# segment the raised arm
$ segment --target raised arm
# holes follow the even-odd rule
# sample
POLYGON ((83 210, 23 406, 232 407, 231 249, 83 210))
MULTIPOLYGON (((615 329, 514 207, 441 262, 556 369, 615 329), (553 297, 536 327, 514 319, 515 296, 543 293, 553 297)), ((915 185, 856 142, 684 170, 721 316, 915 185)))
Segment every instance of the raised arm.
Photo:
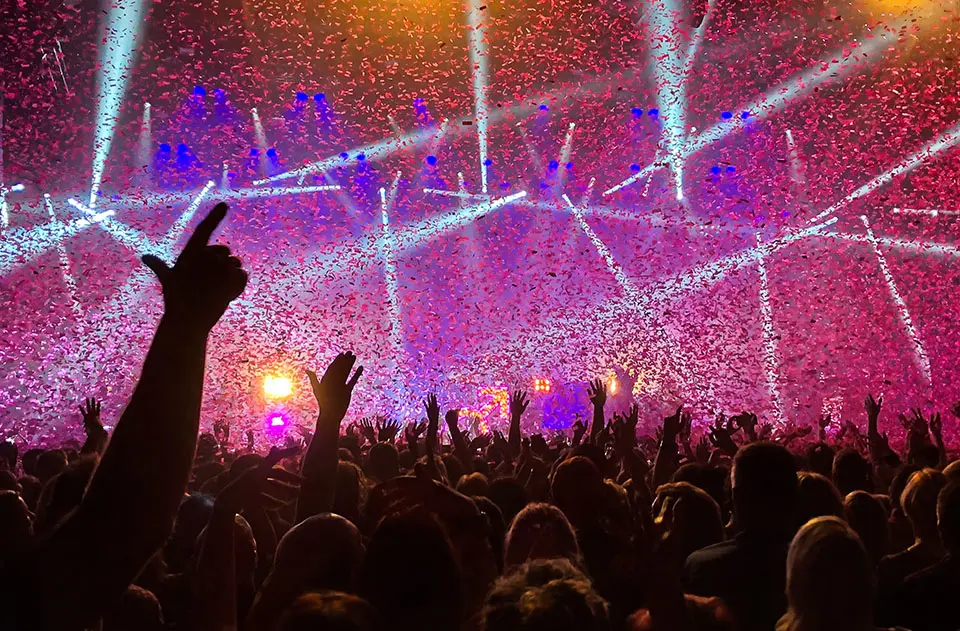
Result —
POLYGON ((338 354, 320 379, 313 371, 307 371, 319 408, 316 428, 303 461, 301 474, 303 478, 296 514, 297 523, 311 516, 331 510, 334 503, 338 462, 338 445, 341 423, 347 412, 354 388, 363 371, 362 366, 353 371, 357 358, 352 352, 338 354))
POLYGON ((81 449, 81 454, 95 453, 101 454, 106 447, 108 435, 101 421, 101 403, 94 398, 88 398, 79 408, 82 418, 86 439, 81 449))
POLYGON ((450 433, 454 448, 454 454, 460 463, 465 473, 471 473, 473 470, 473 456, 459 426, 459 409, 451 409, 446 412, 445 419, 450 433))
POLYGON ((80 506, 30 559, 30 570, 39 569, 35 584, 28 579, 20 584, 42 597, 37 613, 47 619, 36 627, 73 628, 95 625, 105 609, 119 597, 168 536, 191 471, 198 431, 208 334, 232 300, 241 294, 247 284, 247 275, 225 245, 207 245, 213 233, 226 214, 227 206, 219 203, 199 225, 172 268, 154 256, 143 256, 143 262, 157 275, 163 290, 164 310, 132 398, 118 422, 80 506))
POLYGON ((601 379, 597 379, 591 382, 588 390, 591 402, 593 406, 593 421, 590 430, 590 438, 591 442, 596 442, 598 436, 604 429, 605 423, 604 412, 604 408, 607 397, 607 390, 606 385, 601 379))
POLYGON ((515 457, 520 454, 521 448, 521 422, 522 416, 529 404, 526 391, 518 390, 511 395, 509 402, 510 421, 508 441, 512 454, 515 457))

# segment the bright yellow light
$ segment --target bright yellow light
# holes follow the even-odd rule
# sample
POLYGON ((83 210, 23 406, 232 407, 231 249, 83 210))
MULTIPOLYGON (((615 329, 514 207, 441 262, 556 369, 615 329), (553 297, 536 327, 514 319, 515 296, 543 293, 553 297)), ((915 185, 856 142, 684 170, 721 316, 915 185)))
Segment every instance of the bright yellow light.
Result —
POLYGON ((940 8, 940 2, 937 0, 864 0, 864 4, 871 10, 880 14, 893 15, 898 15, 907 13, 920 14, 915 17, 922 15, 931 14, 940 8))
POLYGON ((288 397, 292 394, 293 388, 292 382, 289 377, 274 375, 268 375, 264 377, 263 386, 263 391, 265 396, 270 399, 283 399, 288 397))
POLYGON ((551 388, 551 383, 549 379, 538 378, 534 380, 534 391, 540 393, 545 393, 550 392, 551 388))
POLYGON ((617 393, 619 385, 617 380, 615 377, 611 377, 608 382, 608 394, 614 395, 617 393))

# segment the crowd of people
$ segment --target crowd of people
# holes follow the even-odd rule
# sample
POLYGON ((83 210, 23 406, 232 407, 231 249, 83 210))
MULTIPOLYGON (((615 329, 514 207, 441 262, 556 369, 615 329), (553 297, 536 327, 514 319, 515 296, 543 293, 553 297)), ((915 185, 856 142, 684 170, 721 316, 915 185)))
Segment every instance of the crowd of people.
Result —
POLYGON ((0 446, 0 629, 139 631, 185 629, 201 631, 414 630, 556 631, 616 629, 786 631, 863 631, 899 625, 917 631, 953 631, 960 628, 960 610, 951 599, 960 592, 960 462, 949 462, 939 414, 902 417, 909 436, 904 454, 898 454, 878 428, 883 399, 865 399, 866 432, 850 421, 828 438, 829 417, 805 429, 775 430, 748 412, 718 420, 695 442, 688 413, 678 407, 651 437, 637 437, 638 409, 606 418, 606 387, 599 381, 590 385, 593 419, 551 439, 521 433, 526 393, 511 396, 509 433, 469 436, 455 408, 443 412, 435 395, 425 400, 425 421, 404 426, 380 418, 344 424, 362 369, 352 353, 339 354, 321 374, 308 373, 320 411, 305 448, 274 448, 266 455, 231 446, 229 426, 217 423, 212 434, 199 433, 207 336, 232 301, 243 292, 248 277, 228 248, 209 242, 228 209, 221 203, 201 222, 172 267, 152 255, 142 260, 159 278, 165 306, 135 391, 108 437, 97 400, 88 399, 80 408, 87 439, 78 449, 20 450, 10 441, 0 446), (450 445, 437 440, 445 426, 450 445))

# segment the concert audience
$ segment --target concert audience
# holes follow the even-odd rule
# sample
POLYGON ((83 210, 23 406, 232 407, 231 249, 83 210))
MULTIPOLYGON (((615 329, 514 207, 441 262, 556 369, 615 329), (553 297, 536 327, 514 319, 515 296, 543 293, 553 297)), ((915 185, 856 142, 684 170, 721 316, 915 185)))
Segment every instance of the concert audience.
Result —
POLYGON ((639 440, 637 408, 606 418, 604 383, 589 386, 594 413, 589 426, 578 421, 571 436, 524 435, 521 420, 528 403, 522 391, 511 396, 508 432, 470 437, 453 408, 443 415, 435 395, 425 401, 426 422, 407 425, 381 419, 344 424, 363 371, 352 352, 339 354, 321 374, 308 372, 319 411, 304 450, 294 445, 262 454, 231 444, 228 425, 218 421, 212 434, 199 434, 207 338, 211 330, 246 286, 246 273, 227 247, 209 243, 227 208, 221 203, 201 222, 172 267, 149 254, 142 261, 157 275, 165 306, 132 398, 108 437, 99 403, 90 398, 80 407, 85 443, 53 450, 0 442, 0 628, 16 630, 377 631, 383 629, 517 631, 637 629, 779 631, 869 631, 876 623, 926 631, 960 628, 960 463, 949 463, 939 415, 903 417, 909 432, 906 454, 897 454, 877 428, 883 399, 866 398, 866 435, 850 422, 831 440, 826 416, 806 428, 773 429, 748 412, 715 422, 693 449, 690 414, 681 408, 664 419, 656 439, 639 440), (439 440, 445 425, 451 445, 439 440))

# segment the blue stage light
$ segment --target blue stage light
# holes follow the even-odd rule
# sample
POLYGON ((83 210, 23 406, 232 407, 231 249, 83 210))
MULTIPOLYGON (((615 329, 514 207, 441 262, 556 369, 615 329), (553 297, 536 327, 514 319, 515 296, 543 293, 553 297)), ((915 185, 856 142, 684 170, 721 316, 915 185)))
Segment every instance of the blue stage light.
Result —
POLYGON ((634 172, 639 172, 641 168, 638 164, 635 163, 630 165, 630 170, 634 172))
POLYGON ((658 117, 660 111, 656 108, 652 108, 648 111, 648 115, 651 117, 658 117))
POLYGON ((566 169, 572 169, 574 165, 574 163, 572 162, 568 162, 565 166, 566 169))
POLYGON ((202 86, 198 85, 194 87, 193 92, 194 96, 202 97, 206 96, 206 90, 202 86))
POLYGON ((745 111, 741 113, 741 119, 745 120, 749 118, 750 114, 749 112, 745 111))
POLYGON ((493 164, 492 160, 488 158, 483 161, 483 165, 486 166, 490 166, 493 164))
POLYGON ((714 166, 712 167, 711 168, 711 172, 716 175, 720 174, 722 169, 718 166, 714 166))
POLYGON ((634 107, 636 108, 632 108, 631 112, 634 117, 638 117, 642 116, 644 112, 643 109, 634 107))
POLYGON ((359 153, 357 156, 357 160, 360 161, 365 161, 366 159, 366 155, 363 153, 359 153))
POLYGON ((277 150, 274 148, 269 148, 266 153, 266 155, 270 158, 276 158, 277 156, 277 150))
POLYGON ((167 143, 163 143, 159 145, 159 151, 163 153, 169 153, 171 150, 171 145, 167 143))
POLYGON ((183 155, 187 153, 188 151, 188 146, 184 143, 179 143, 177 146, 177 150, 178 154, 183 155))
POLYGON ((250 151, 250 157, 257 157, 259 154, 259 150, 256 148, 251 148, 250 151))
POLYGON ((725 111, 720 114, 722 118, 727 120, 732 118, 732 113, 728 111, 725 111))
POLYGON ((301 91, 296 93, 296 100, 299 102, 304 102, 306 101, 308 97, 306 93, 301 91))
POLYGON ((325 94, 323 93, 318 93, 314 95, 314 100, 319 103, 320 102, 325 100, 325 94))
POLYGON ((539 105, 539 110, 542 111, 548 111, 549 109, 547 105, 546 104, 543 104, 539 105))
POLYGON ((342 159, 347 159, 349 158, 349 154, 346 152, 341 152, 338 156, 342 159))
POLYGON ((429 155, 426 157, 426 161, 429 165, 434 166, 437 164, 437 157, 433 155, 429 155))
POLYGON ((224 102, 226 99, 226 95, 224 90, 218 88, 215 89, 213 94, 215 98, 218 102, 224 102))
POLYGON ((728 173, 732 173, 736 172, 736 168, 733 166, 729 166, 726 168, 726 172, 728 173))
POLYGON ((558 161, 552 159, 549 163, 549 168, 550 170, 554 170, 558 169, 559 165, 558 161))

